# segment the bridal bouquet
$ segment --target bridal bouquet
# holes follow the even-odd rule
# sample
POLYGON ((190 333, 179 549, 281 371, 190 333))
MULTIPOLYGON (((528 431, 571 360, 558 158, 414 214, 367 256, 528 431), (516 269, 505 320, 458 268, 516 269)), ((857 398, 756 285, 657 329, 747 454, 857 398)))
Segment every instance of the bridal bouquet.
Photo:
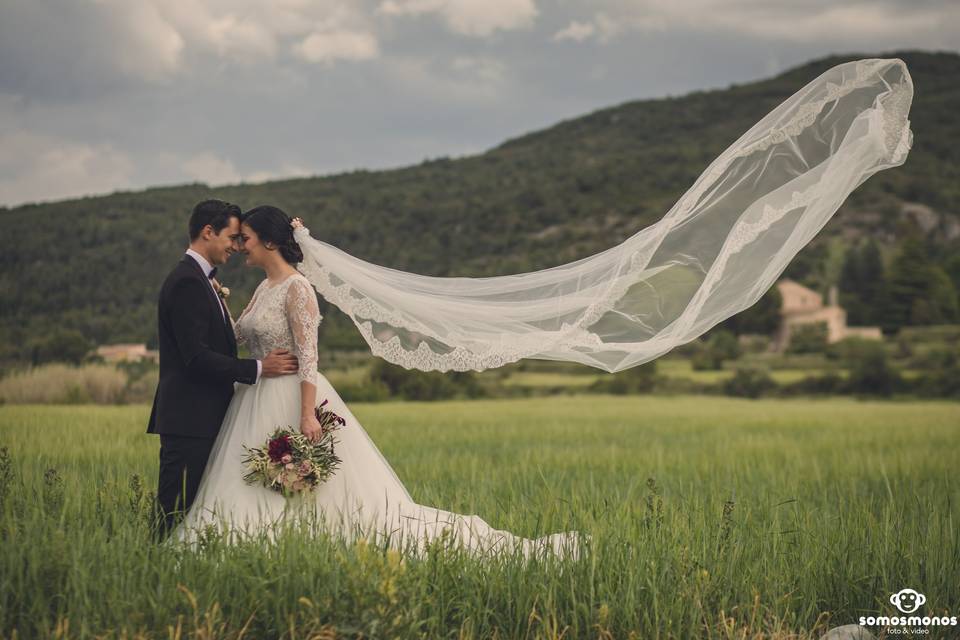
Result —
POLYGON ((334 412, 323 408, 329 402, 325 399, 314 411, 322 429, 321 438, 315 443, 309 441, 306 436, 290 427, 279 427, 268 439, 264 446, 255 448, 244 446, 247 454, 242 461, 248 470, 243 479, 249 484, 260 484, 279 492, 288 497, 313 490, 316 486, 329 479, 342 461, 335 455, 333 432, 345 424, 345 420, 334 412))

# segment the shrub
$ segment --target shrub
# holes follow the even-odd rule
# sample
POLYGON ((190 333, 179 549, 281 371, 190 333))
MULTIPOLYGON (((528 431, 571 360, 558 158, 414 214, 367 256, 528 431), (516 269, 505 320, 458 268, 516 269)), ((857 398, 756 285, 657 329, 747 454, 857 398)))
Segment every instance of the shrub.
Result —
POLYGON ((720 329, 722 330, 714 330, 706 340, 697 342, 698 347, 692 354, 691 363, 694 370, 721 370, 724 361, 738 359, 742 354, 742 348, 738 339, 731 331, 720 329))
POLYGON ((948 368, 958 359, 958 350, 945 347, 939 347, 917 352, 909 361, 908 367, 913 369, 928 370, 936 370, 948 368))
POLYGON ((390 395, 397 396, 410 400, 438 400, 451 398, 461 395, 473 398, 485 395, 485 391, 476 378, 474 372, 427 372, 416 370, 409 370, 381 359, 378 359, 371 368, 369 379, 374 383, 379 382, 389 390, 390 395))
POLYGON ((600 378, 588 387, 588 391, 599 393, 606 393, 622 395, 649 392, 655 388, 657 381, 655 360, 600 378))
POLYGON ((737 368, 733 376, 724 383, 723 390, 728 395, 752 398, 757 398, 776 388, 776 383, 765 369, 753 366, 742 366, 737 368))
POLYGON ((108 404, 122 402, 128 379, 124 373, 111 366, 103 365, 88 365, 81 367, 74 367, 62 364, 49 364, 10 374, 0 381, 0 396, 5 402, 13 404, 70 404, 91 403, 108 404))
POLYGON ((337 391, 344 401, 349 402, 378 402, 390 399, 390 389, 380 380, 367 380, 362 383, 345 383, 337 386, 337 391))
POLYGON ((886 352, 882 344, 876 341, 865 340, 858 350, 851 365, 847 388, 850 392, 863 394, 889 396, 898 388, 902 386, 902 380, 898 372, 889 365, 886 352))
POLYGON ((960 397, 960 357, 956 351, 947 349, 938 349, 927 354, 926 359, 929 369, 912 381, 911 386, 916 394, 925 397, 960 397))
POLYGON ((128 378, 127 383, 122 395, 122 401, 128 403, 152 403, 155 395, 159 379, 159 369, 155 366, 135 376, 127 373, 128 378))
POLYGON ((814 323, 804 324, 791 327, 790 341, 787 349, 788 353, 822 353, 827 349, 828 330, 825 322, 816 322, 814 323))
POLYGON ((843 362, 848 364, 856 361, 861 353, 868 349, 870 340, 862 337, 852 336, 854 337, 848 337, 829 345, 825 350, 824 354, 830 360, 843 362))
POLYGON ((769 336, 761 334, 744 334, 738 337, 743 352, 747 353, 756 354, 764 353, 770 350, 771 340, 769 336))
POLYGON ((722 369, 722 360, 718 358, 716 354, 710 350, 707 345, 701 343, 701 348, 694 352, 691 358, 691 364, 693 369, 697 371, 712 370, 718 370, 722 369))
POLYGON ((898 334, 899 337, 911 344, 926 343, 936 343, 957 344, 960 340, 960 325, 956 324, 948 324, 944 325, 936 325, 917 327, 903 327, 898 334))
POLYGON ((742 349, 738 339, 732 332, 724 330, 713 331, 708 341, 708 347, 715 356, 721 361, 738 359, 742 354, 742 349))
POLYGON ((786 384, 781 387, 781 391, 784 395, 805 394, 830 394, 841 393, 845 390, 846 384, 845 378, 834 372, 829 372, 822 375, 813 375, 807 376, 798 381, 786 384))

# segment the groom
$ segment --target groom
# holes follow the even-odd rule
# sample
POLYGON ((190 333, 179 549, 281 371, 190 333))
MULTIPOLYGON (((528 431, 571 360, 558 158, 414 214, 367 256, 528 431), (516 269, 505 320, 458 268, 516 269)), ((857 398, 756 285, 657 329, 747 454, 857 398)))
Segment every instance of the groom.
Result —
POLYGON ((160 464, 157 494, 156 535, 161 539, 169 533, 180 515, 188 509, 196 496, 198 485, 234 390, 234 383, 255 384, 262 377, 272 377, 297 373, 297 358, 285 350, 274 350, 262 360, 238 359, 236 339, 228 311, 212 284, 217 265, 225 264, 232 254, 240 250, 240 208, 220 200, 208 200, 196 204, 189 221, 190 248, 167 277, 160 292, 158 306, 159 344, 159 380, 147 432, 160 435, 160 464))

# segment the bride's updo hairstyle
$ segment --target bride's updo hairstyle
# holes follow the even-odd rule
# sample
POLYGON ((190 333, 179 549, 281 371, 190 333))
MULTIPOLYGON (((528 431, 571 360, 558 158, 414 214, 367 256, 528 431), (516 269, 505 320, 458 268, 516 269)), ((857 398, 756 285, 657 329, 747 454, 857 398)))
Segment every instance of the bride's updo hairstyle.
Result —
POLYGON ((254 208, 243 214, 241 222, 250 226, 256 233, 262 243, 270 242, 277 247, 285 261, 292 265, 298 264, 303 261, 303 253, 293 236, 293 229, 291 225, 291 218, 282 210, 273 206, 263 205, 254 208))

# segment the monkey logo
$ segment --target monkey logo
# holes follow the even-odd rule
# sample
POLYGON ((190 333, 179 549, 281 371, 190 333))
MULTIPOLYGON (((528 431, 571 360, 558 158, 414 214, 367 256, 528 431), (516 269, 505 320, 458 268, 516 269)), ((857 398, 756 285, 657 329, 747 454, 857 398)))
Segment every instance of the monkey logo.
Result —
POLYGON ((890 596, 890 602, 896 606, 902 613, 913 613, 922 605, 926 602, 926 596, 912 589, 906 588, 890 596))

